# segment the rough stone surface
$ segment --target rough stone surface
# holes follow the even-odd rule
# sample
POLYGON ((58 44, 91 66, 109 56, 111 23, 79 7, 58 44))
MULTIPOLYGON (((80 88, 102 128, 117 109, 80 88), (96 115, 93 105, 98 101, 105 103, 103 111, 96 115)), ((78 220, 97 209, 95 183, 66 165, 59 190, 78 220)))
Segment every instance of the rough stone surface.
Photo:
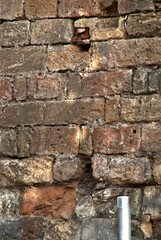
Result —
POLYGON ((161 215, 159 214, 158 216, 154 217, 152 217, 153 224, 154 236, 157 240, 158 239, 161 237, 161 215))
POLYGON ((143 213, 146 214, 151 214, 153 216, 157 216, 160 211, 161 207, 160 194, 161 188, 157 186, 147 186, 149 187, 145 187, 144 191, 143 204, 143 213))
POLYGON ((122 97, 121 100, 121 119, 125 121, 134 122, 147 121, 156 121, 161 119, 161 96, 159 95, 146 95, 148 96, 144 96, 126 97, 122 97))
POLYGON ((8 1, 4 0, 0 0, 0 19, 3 19, 12 20, 18 17, 21 17, 23 14, 23 1, 21 0, 6 0, 8 1))
POLYGON ((62 43, 66 43, 70 42, 73 36, 73 24, 72 20, 62 19, 55 19, 49 20, 51 19, 46 19, 44 20, 38 20, 32 23, 31 26, 31 43, 34 44, 49 44, 62 43))
POLYGON ((79 221, 75 220, 68 220, 62 221, 48 220, 46 225, 45 232, 45 239, 48 240, 68 240, 80 240, 81 230, 80 232, 81 224, 79 221))
POLYGON ((48 102, 46 103, 45 112, 45 117, 44 121, 45 125, 56 125, 74 123, 79 124, 84 123, 88 121, 93 121, 97 119, 103 119, 104 115, 103 107, 105 102, 101 99, 96 99, 94 100, 72 100, 64 101, 56 102, 58 101, 52 102, 48 102))
POLYGON ((140 127, 136 126, 121 125, 117 126, 107 126, 106 128, 100 127, 94 129, 93 136, 94 151, 97 152, 106 154, 117 153, 123 153, 138 152, 138 151, 140 147, 140 127))
POLYGON ((3 46, 16 46, 20 45, 21 46, 29 44, 29 22, 27 21, 19 21, 15 22, 4 22, 4 23, 0 25, 0 45, 3 46))
POLYGON ((142 218, 141 225, 141 229, 143 232, 146 238, 151 238, 153 234, 152 223, 151 222, 150 215, 143 215, 142 218))
POLYGON ((152 71, 149 76, 149 92, 152 92, 161 91, 161 69, 157 69, 157 70, 152 71))
POLYGON ((69 75, 68 91, 68 95, 70 98, 85 97, 89 97, 104 96, 123 93, 130 92, 132 91, 132 70, 115 70, 117 71, 109 72, 97 72, 93 73, 77 74, 73 74, 73 73, 69 75))
POLYGON ((155 10, 154 9, 154 4, 153 0, 146 0, 142 1, 138 0, 134 1, 128 0, 118 0, 118 10, 120 14, 125 14, 134 12, 149 11, 155 10))
POLYGON ((75 21, 74 26, 77 28, 85 28, 85 27, 89 28, 90 40, 93 41, 100 41, 100 40, 104 41, 112 38, 114 39, 124 38, 126 34, 125 32, 124 23, 124 18, 120 17, 121 18, 106 18, 102 19, 94 18, 87 18, 79 19, 75 21))
POLYGON ((75 18, 79 17, 98 16, 116 16, 117 14, 117 4, 115 0, 111 0, 107 2, 107 3, 102 0, 100 0, 96 2, 94 0, 86 1, 82 0, 78 1, 72 0, 62 0, 59 2, 58 9, 58 16, 61 17, 68 17, 75 18))
POLYGON ((136 68, 138 69, 134 70, 133 79, 133 93, 135 94, 148 93, 148 78, 150 71, 150 69, 144 68, 136 68))
POLYGON ((22 48, 18 47, 16 48, 4 49, 0 49, 0 60, 1 64, 0 67, 0 74, 15 74, 19 73, 38 72, 43 72, 45 69, 45 48, 43 45, 42 47, 38 46, 28 46, 30 47, 22 48))
POLYGON ((18 78, 15 78, 14 83, 14 98, 17 100, 25 100, 26 98, 26 78, 22 77, 18 78))
POLYGON ((56 161, 54 162, 53 169, 53 176, 54 180, 61 182, 65 181, 69 181, 79 179, 82 177, 83 173, 83 171, 80 159, 75 157, 76 158, 64 157, 57 157, 56 161))
POLYGON ((117 207, 116 203, 117 201, 117 197, 123 195, 121 196, 126 195, 130 197, 130 204, 131 212, 132 216, 139 216, 141 212, 141 189, 137 188, 127 188, 115 187, 111 187, 113 188, 108 188, 101 190, 96 190, 92 196, 93 198, 94 204, 96 211, 97 217, 106 216, 112 217, 110 216, 116 216, 117 212, 117 207))
POLYGON ((57 15, 57 0, 48 0, 48 1, 46 4, 46 0, 34 0, 36 1, 29 0, 25 0, 25 12, 28 19, 49 18, 56 17, 57 15))
POLYGON ((9 79, 0 79, 0 101, 6 100, 11 101, 12 99, 12 93, 11 84, 9 79))
POLYGON ((161 184, 161 152, 160 154, 156 154, 154 157, 154 158, 153 173, 155 181, 156 182, 159 184, 161 184))
POLYGON ((53 179, 52 172, 52 166, 53 158, 42 157, 40 158, 29 158, 21 160, 17 160, 13 159, 12 160, 8 159, 2 159, 0 162, 0 174, 8 180, 9 180, 11 184, 9 185, 32 185, 36 183, 52 183, 53 179))
POLYGON ((92 155, 93 150, 92 143, 92 137, 91 132, 89 128, 85 126, 82 126, 80 130, 80 140, 79 149, 79 153, 82 154, 89 156, 92 155))
POLYGON ((17 154, 17 148, 16 137, 17 139, 16 131, 12 129, 13 130, 0 129, 0 154, 3 156, 16 156, 17 154))
POLYGON ((115 97, 110 97, 106 100, 105 111, 105 119, 107 123, 114 122, 118 122, 120 118, 120 107, 119 109, 120 101, 120 96, 113 96, 115 97))
POLYGON ((97 157, 97 156, 92 158, 92 162, 93 162, 92 166, 93 170, 93 176, 99 181, 108 181, 112 184, 122 185, 131 184, 139 184, 150 183, 152 180, 152 173, 149 159, 145 158, 138 158, 134 156, 121 156, 115 157, 117 156, 97 157))
POLYGON ((25 103, 18 103, 10 105, 3 107, 3 105, 0 106, 0 126, 5 127, 14 127, 18 125, 32 125, 41 124, 43 120, 43 103, 33 103, 27 102, 25 103))
POLYGON ((79 201, 78 199, 77 204, 75 212, 77 217, 80 218, 87 218, 96 216, 96 212, 94 207, 93 200, 91 196, 86 196, 82 197, 79 201))
POLYGON ((161 124, 157 123, 151 123, 153 124, 148 124, 143 126, 142 133, 141 149, 144 151, 151 152, 160 152, 161 150, 160 148, 161 144, 161 124))
POLYGON ((58 154, 67 153, 72 154, 76 154, 78 153, 79 143, 79 128, 71 128, 67 127, 63 128, 62 127, 58 128, 46 127, 36 127, 33 132, 30 138, 30 139, 31 154, 58 154))
POLYGON ((27 80, 27 94, 30 100, 31 99, 46 99, 61 98, 65 98, 67 94, 66 95, 67 85, 67 75, 65 74, 53 74, 43 77, 44 76, 32 77, 28 79, 27 80))
POLYGON ((18 128, 17 141, 18 153, 18 157, 29 157, 30 153, 29 140, 29 129, 27 128, 20 128, 19 130, 18 128))
POLYGON ((48 52, 48 65, 49 71, 68 70, 66 69, 75 70, 82 70, 88 68, 88 66, 90 62, 90 56, 89 52, 83 52, 79 47, 72 45, 65 45, 61 46, 53 46, 49 47, 48 52))
POLYGON ((64 186, 55 186, 40 188, 34 188, 34 187, 25 191, 22 198, 22 204, 20 212, 21 215, 39 216, 43 216, 49 218, 53 218, 57 219, 62 218, 71 218, 74 212, 76 204, 76 195, 75 188, 71 185, 68 185, 64 186))

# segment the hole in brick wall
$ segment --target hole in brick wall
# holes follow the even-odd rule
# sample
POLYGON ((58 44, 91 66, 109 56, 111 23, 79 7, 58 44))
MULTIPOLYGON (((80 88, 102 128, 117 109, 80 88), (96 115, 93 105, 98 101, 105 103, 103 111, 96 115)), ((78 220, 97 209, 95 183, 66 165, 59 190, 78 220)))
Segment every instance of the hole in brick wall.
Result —
POLYGON ((89 28, 85 27, 86 28, 75 28, 74 31, 74 35, 72 39, 72 42, 75 44, 79 45, 80 49, 83 51, 88 51, 90 47, 90 41, 89 28))
POLYGON ((107 13, 111 16, 115 16, 118 15, 118 4, 117 0, 108 0, 110 1, 99 0, 99 4, 102 11, 109 12, 107 13))
POLYGON ((136 132, 136 130, 133 130, 134 135, 136 132))
POLYGON ((82 51, 88 52, 90 47, 90 44, 86 44, 88 45, 80 45, 81 52, 82 51))

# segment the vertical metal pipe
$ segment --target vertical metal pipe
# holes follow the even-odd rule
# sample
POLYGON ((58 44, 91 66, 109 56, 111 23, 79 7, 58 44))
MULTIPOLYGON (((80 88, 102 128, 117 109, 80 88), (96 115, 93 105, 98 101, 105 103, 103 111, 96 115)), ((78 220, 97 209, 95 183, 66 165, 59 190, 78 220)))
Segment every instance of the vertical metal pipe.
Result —
POLYGON ((127 196, 120 196, 117 198, 118 216, 118 240, 131 240, 131 216, 129 202, 129 197, 127 196))

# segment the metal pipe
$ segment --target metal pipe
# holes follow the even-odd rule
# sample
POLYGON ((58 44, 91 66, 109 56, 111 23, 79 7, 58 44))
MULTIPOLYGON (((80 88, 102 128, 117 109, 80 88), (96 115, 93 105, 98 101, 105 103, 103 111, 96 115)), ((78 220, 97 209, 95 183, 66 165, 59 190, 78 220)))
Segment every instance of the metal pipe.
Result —
POLYGON ((129 197, 127 196, 120 196, 117 198, 118 216, 118 240, 131 240, 131 216, 129 202, 129 197))

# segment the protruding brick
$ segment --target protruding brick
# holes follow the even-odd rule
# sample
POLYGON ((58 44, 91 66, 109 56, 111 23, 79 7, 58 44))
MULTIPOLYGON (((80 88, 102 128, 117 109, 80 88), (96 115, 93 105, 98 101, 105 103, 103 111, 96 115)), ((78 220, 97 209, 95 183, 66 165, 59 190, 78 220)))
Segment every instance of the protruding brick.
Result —
POLYGON ((155 10, 154 3, 154 1, 152 0, 146 0, 142 1, 138 0, 134 1, 128 0, 118 0, 118 10, 120 14, 126 14, 130 13, 135 12, 150 11, 155 10))
POLYGON ((29 158, 21 160, 9 159, 5 159, 0 161, 0 174, 8 180, 10 181, 10 184, 6 185, 7 187, 11 185, 11 186, 22 185, 32 185, 38 183, 52 183, 53 179, 52 174, 52 166, 53 158, 42 157, 40 158, 29 158))
POLYGON ((124 18, 120 17, 121 18, 106 18, 102 19, 94 18, 87 18, 79 19, 75 21, 74 26, 77 28, 89 28, 89 33, 91 42, 92 41, 105 41, 105 40, 113 38, 114 39, 124 38, 126 34, 125 32, 124 23, 124 18))
POLYGON ((114 122, 118 122, 120 118, 120 107, 119 109, 120 101, 120 96, 113 96, 115 97, 110 97, 106 100, 105 111, 105 119, 107 123, 114 122))
POLYGON ((73 36, 73 24, 72 20, 66 19, 46 19, 44 20, 38 20, 32 23, 31 26, 31 44, 49 44, 62 43, 66 43, 70 42, 73 36))
POLYGON ((149 95, 145 96, 126 97, 122 97, 121 100, 121 116, 122 120, 132 122, 138 121, 136 122, 145 121, 156 121, 161 119, 161 96, 159 95, 149 95))
POLYGON ((116 70, 118 71, 108 72, 103 72, 87 73, 78 75, 78 74, 73 73, 69 75, 68 92, 68 96, 73 99, 73 98, 86 97, 102 96, 106 97, 108 95, 118 94, 126 92, 131 92, 132 90, 132 70, 116 70))
POLYGON ((75 157, 75 158, 66 157, 62 156, 64 157, 57 157, 57 158, 53 166, 53 176, 54 180, 61 182, 65 181, 69 181, 79 179, 82 177, 83 172, 80 159, 75 157))
POLYGON ((0 142, 0 154, 2 154, 4 156, 16 156, 17 154, 17 138, 16 131, 12 129, 11 130, 1 129, 0 130, 0 137, 1 135, 0 142))
POLYGON ((34 187, 26 190, 22 198, 22 204, 20 212, 21 215, 40 216, 51 218, 59 219, 60 218, 71 218, 74 212, 76 204, 76 193, 75 189, 73 185, 68 185, 64 186, 53 186, 49 187, 37 188, 34 187))
POLYGON ((0 106, 0 126, 5 127, 14 127, 18 125, 34 125, 41 124, 43 120, 43 103, 37 102, 38 103, 33 103, 28 102, 24 103, 18 103, 5 106, 6 107, 0 106))
POLYGON ((62 46, 55 46, 49 47, 48 52, 48 67, 50 71, 54 71, 65 70, 69 69, 72 70, 82 70, 88 68, 90 63, 90 56, 89 52, 83 52, 79 47, 72 45, 66 45, 62 46))
POLYGON ((0 19, 11 20, 12 20, 18 17, 22 17, 23 13, 23 1, 21 0, 6 0, 8 1, 4 0, 0 0, 0 19))
POLYGON ((95 157, 92 159, 93 165, 93 174, 96 179, 100 181, 108 181, 112 184, 120 185, 131 184, 146 184, 151 182, 152 180, 152 173, 149 159, 145 158, 138 158, 134 156, 123 156, 114 157, 108 156, 106 157, 95 157))
POLYGON ((67 93, 66 94, 67 88, 67 80, 68 78, 66 74, 53 74, 51 75, 34 77, 27 79, 27 94, 30 99, 44 99, 61 98, 61 99, 66 97, 67 93))
POLYGON ((96 16, 116 16, 117 14, 117 1, 115 0, 108 0, 108 2, 103 1, 105 0, 100 0, 96 2, 95 1, 95 0, 88 1, 80 0, 79 2, 74 0, 60 0, 58 7, 58 16, 61 17, 65 18, 66 17, 75 18, 79 17, 96 16))
POLYGON ((35 0, 37 1, 29 0, 25 0, 25 10, 26 16, 28 19, 32 19, 47 18, 57 17, 57 5, 58 0, 48 0, 48 2, 45 1, 47 0, 35 0))
POLYGON ((79 124, 84 123, 88 121, 93 121, 97 119, 103 119, 104 117, 104 101, 101 99, 97 99, 93 100, 69 100, 57 102, 58 101, 52 102, 48 102, 46 103, 45 112, 45 117, 44 121, 45 125, 57 125, 73 123, 79 124))
POLYGON ((29 44, 29 22, 27 21, 16 21, 14 22, 5 22, 0 25, 0 46, 15 46, 19 45, 22 46, 28 44, 29 44))
POLYGON ((11 84, 9 79, 0 79, 0 100, 6 100, 11 101, 12 99, 12 93, 11 84))
POLYGON ((147 186, 149 187, 145 187, 144 191, 143 202, 143 212, 144 214, 148 214, 153 216, 157 216, 160 212, 161 206, 160 195, 161 187, 155 186, 147 186))
POLYGON ((25 100, 26 98, 26 78, 22 77, 18 77, 14 79, 14 98, 17 100, 25 100))
POLYGON ((42 154, 40 155, 47 154, 61 154, 63 153, 76 154, 78 153, 79 143, 79 128, 72 128, 64 127, 66 128, 42 127, 36 127, 33 132, 30 139, 31 153, 32 154, 42 154))
POLYGON ((91 132, 89 128, 85 126, 82 126, 80 130, 80 140, 79 149, 79 153, 82 154, 89 156, 92 155, 93 150, 92 145, 92 137, 91 132))
POLYGON ((161 150, 160 145, 161 147, 161 124, 159 123, 153 123, 151 124, 143 125, 142 134, 141 149, 146 152, 160 152, 161 150))
POLYGON ((0 51, 0 63, 1 61, 0 70, 0 74, 8 74, 27 73, 31 73, 29 72, 38 73, 43 72, 45 69, 45 58, 46 54, 45 51, 45 47, 35 46, 31 47, 21 48, 20 47, 16 48, 2 49, 0 51))
POLYGON ((93 137, 94 151, 97 152, 106 154, 117 153, 127 153, 138 152, 140 147, 140 127, 136 126, 121 125, 117 126, 108 126, 104 128, 102 127, 95 128, 93 133, 93 137))

